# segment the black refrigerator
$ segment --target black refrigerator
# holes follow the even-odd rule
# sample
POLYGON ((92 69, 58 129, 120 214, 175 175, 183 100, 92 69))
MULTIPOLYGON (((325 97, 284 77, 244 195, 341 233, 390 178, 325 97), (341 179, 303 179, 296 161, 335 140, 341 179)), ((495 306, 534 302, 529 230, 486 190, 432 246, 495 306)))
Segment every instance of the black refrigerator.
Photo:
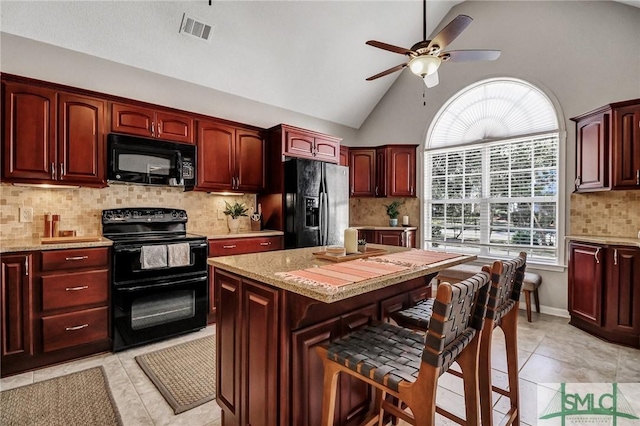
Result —
POLYGON ((344 231, 349 226, 349 179, 348 168, 334 164, 311 160, 297 159, 289 159, 285 164, 285 248, 296 248, 333 245, 343 245, 344 231))

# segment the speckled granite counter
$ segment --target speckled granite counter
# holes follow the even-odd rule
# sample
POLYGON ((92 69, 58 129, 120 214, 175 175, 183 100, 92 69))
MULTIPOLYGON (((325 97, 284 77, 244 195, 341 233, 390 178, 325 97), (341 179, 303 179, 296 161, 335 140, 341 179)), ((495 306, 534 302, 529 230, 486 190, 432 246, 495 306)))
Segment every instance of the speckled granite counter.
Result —
POLYGON ((403 231, 416 231, 418 228, 414 226, 394 226, 396 227, 388 226, 357 226, 355 225, 350 227, 360 230, 380 230, 403 231))
POLYGON ((258 237, 277 236, 281 236, 285 233, 281 231, 268 230, 256 231, 244 230, 237 233, 213 233, 193 231, 194 234, 203 235, 210 239, 243 238, 258 237))
MULTIPOLYGON (((332 303, 399 283, 432 274, 452 266, 474 260, 477 256, 462 255, 456 258, 421 267, 415 267, 408 270, 386 275, 339 287, 328 289, 323 287, 307 285, 284 279, 275 274, 281 272, 287 272, 335 263, 330 261, 315 258, 312 253, 320 251, 321 247, 306 248, 210 258, 208 260, 209 265, 285 290, 326 303, 332 303)), ((401 247, 370 244, 371 247, 387 249, 388 253, 406 251, 410 249, 401 247)))
POLYGON ((573 235, 568 235, 565 239, 572 241, 579 241, 589 243, 601 244, 606 245, 616 245, 623 246, 640 247, 640 239, 638 238, 613 237, 609 236, 595 236, 573 235))
POLYGON ((17 252, 37 251, 61 249, 72 249, 98 247, 110 246, 114 243, 107 238, 101 237, 98 241, 84 242, 59 243, 51 244, 42 244, 40 239, 22 239, 0 240, 0 253, 17 252))

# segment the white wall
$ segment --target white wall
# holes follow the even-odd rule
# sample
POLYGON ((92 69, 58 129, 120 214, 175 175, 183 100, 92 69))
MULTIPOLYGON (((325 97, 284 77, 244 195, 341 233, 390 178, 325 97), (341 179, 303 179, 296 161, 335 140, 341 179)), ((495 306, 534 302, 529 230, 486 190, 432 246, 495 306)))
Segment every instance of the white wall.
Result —
MULTIPOLYGON (((568 119, 608 103, 640 97, 640 9, 615 2, 572 1, 566 2, 468 1, 454 7, 443 22, 447 23, 459 14, 469 15, 475 20, 460 37, 451 45, 449 49, 500 49, 503 53, 497 61, 480 63, 443 63, 440 69, 440 83, 436 88, 426 90, 426 105, 423 105, 423 82, 406 69, 365 122, 358 133, 357 145, 376 145, 388 143, 417 143, 423 146, 428 128, 441 106, 453 95, 471 83, 490 77, 503 76, 517 77, 535 84, 547 93, 557 104, 559 116, 566 131, 566 156, 561 168, 565 191, 564 203, 567 214, 564 228, 569 229, 569 201, 573 185, 575 166, 575 124, 568 119)), ((539 271, 544 280, 540 290, 541 304, 555 312, 567 310, 567 272, 539 271)))
POLYGON ((0 70, 4 72, 67 85, 193 112, 265 128, 284 123, 340 137, 348 145, 355 140, 356 130, 352 128, 226 93, 133 67, 48 44, 6 33, 0 33, 0 70))

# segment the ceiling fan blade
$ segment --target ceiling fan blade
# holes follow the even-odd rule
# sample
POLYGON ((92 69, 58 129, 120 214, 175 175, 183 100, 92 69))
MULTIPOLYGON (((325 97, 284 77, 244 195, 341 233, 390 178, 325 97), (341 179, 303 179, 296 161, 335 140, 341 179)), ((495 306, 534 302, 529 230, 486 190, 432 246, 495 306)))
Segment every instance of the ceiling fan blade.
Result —
POLYGON ((472 18, 466 15, 459 15, 440 31, 430 42, 429 47, 436 45, 442 50, 456 38, 470 25, 473 20, 472 18))
POLYGON ((391 68, 384 71, 368 78, 365 80, 370 81, 379 78, 392 73, 400 70, 407 66, 407 63, 404 63, 391 68))
POLYGON ((434 73, 427 75, 423 78, 425 85, 429 88, 435 87, 439 82, 439 78, 437 70, 434 73))
POLYGON ((452 51, 443 52, 440 56, 443 61, 454 62, 476 61, 495 60, 500 56, 501 52, 500 50, 456 50, 452 51))
POLYGON ((370 40, 365 43, 368 45, 396 53, 403 54, 408 54, 406 55, 413 53, 412 51, 405 48, 400 47, 381 42, 373 40, 370 40))

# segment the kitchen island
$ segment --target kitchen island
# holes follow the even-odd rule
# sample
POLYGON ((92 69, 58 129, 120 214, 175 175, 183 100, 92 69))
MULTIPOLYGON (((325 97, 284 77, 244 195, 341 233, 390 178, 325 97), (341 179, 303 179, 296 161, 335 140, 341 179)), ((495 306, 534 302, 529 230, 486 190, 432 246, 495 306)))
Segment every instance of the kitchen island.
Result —
MULTIPOLYGON (((452 266, 474 260, 475 256, 411 250, 403 247, 368 245, 386 251, 384 255, 342 263, 319 259, 312 255, 323 248, 317 247, 211 258, 207 262, 214 268, 215 296, 217 309, 216 340, 217 377, 216 384, 217 401, 222 408, 222 425, 315 425, 320 424, 323 382, 323 367, 313 348, 347 334, 372 320, 385 320, 391 312, 408 307, 429 296, 431 291, 428 284, 437 272, 452 266), (344 271, 356 271, 357 278, 344 271)), ((343 425, 356 423, 365 417, 370 408, 372 393, 364 383, 347 377, 340 377, 335 424, 343 425)))

